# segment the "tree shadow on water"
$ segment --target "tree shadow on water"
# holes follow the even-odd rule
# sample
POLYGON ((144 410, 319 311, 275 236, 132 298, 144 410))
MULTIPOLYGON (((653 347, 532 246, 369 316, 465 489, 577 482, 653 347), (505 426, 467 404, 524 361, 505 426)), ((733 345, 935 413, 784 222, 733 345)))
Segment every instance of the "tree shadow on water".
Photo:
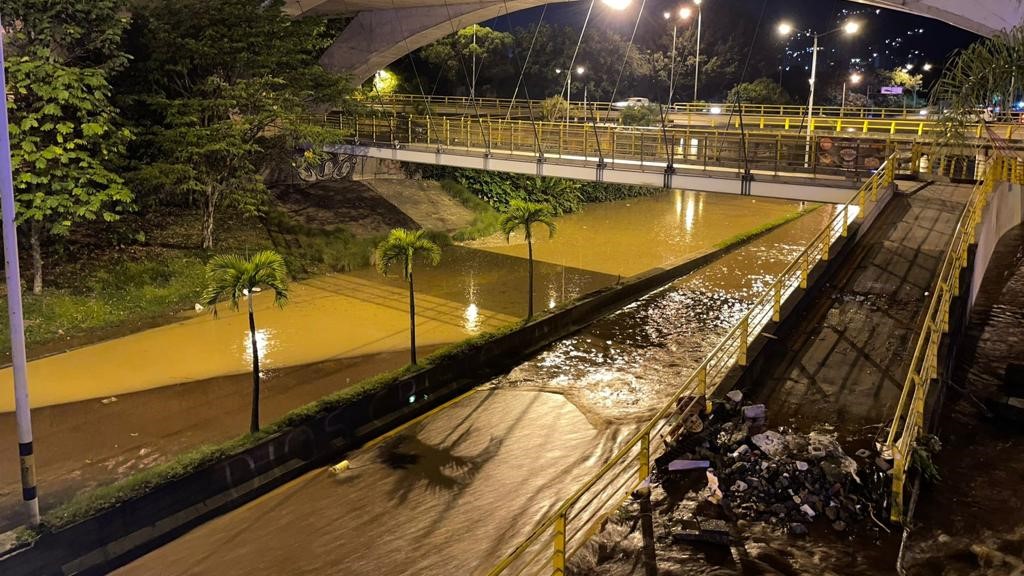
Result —
POLYGON ((455 497, 476 478, 483 466, 497 455, 501 443, 500 438, 491 437, 486 445, 475 454, 466 456, 455 454, 464 435, 450 445, 435 446, 423 442, 419 437, 402 435, 392 439, 380 445, 377 450, 379 462, 393 470, 400 470, 406 472, 394 485, 394 497, 403 505, 419 487, 429 493, 447 493, 455 497))

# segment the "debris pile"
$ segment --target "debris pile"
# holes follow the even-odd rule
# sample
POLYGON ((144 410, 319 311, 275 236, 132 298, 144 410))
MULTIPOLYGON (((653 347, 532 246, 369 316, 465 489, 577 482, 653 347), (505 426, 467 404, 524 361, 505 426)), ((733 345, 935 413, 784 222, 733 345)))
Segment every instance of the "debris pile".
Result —
POLYGON ((727 402, 717 406, 711 415, 688 425, 687 430, 658 461, 658 476, 663 483, 700 490, 702 499, 713 504, 720 504, 727 518, 763 522, 784 528, 794 536, 807 535, 810 525, 820 521, 827 523, 835 532, 845 532, 853 525, 874 516, 872 511, 884 508, 887 463, 867 450, 859 450, 856 455, 860 463, 847 455, 832 435, 820 433, 800 434, 783 429, 766 429, 767 413, 764 405, 742 405, 742 395, 734 390, 727 402))

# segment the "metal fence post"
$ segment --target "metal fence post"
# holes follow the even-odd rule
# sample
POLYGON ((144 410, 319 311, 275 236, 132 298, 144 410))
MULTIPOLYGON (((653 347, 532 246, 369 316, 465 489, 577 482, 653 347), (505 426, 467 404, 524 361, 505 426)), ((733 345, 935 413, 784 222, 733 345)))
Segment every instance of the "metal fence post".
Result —
POLYGON ((739 330, 739 341, 737 363, 740 366, 746 366, 747 362, 747 354, 749 331, 749 313, 741 319, 739 330))
POLYGON ((706 413, 710 414, 713 407, 707 392, 707 364, 703 363, 698 370, 698 388, 702 397, 705 399, 705 409, 706 413))
POLYGON ((556 519, 553 528, 554 532, 553 539, 553 547, 552 560, 553 576, 564 576, 566 563, 566 512, 562 511, 556 519))
POLYGON ((847 203, 842 207, 843 213, 843 223, 842 227, 841 232, 842 237, 847 237, 848 233, 849 217, 848 218, 850 205, 851 204, 847 203))
POLYGON ((638 481, 642 482, 647 479, 650 474, 650 432, 641 437, 640 447, 640 451, 638 455, 639 473, 638 481))
POLYGON ((902 523, 903 517, 903 489, 905 468, 904 457, 898 445, 892 445, 892 454, 894 459, 893 466, 892 493, 891 509, 890 520, 897 523, 902 523))
POLYGON ((823 238, 822 255, 822 261, 829 261, 829 253, 831 241, 831 224, 825 230, 825 234, 823 238))
POLYGON ((773 316, 773 322, 779 322, 781 319, 782 286, 781 279, 775 284, 774 293, 773 316))
POLYGON ((809 272, 808 257, 805 253, 801 260, 801 278, 800 287, 803 289, 807 289, 808 285, 808 278, 809 272))

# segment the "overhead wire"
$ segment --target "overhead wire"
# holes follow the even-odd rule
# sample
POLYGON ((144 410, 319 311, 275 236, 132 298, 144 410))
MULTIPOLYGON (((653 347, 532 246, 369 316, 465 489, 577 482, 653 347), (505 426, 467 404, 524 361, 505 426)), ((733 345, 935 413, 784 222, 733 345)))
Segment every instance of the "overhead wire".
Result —
MULTIPOLYGON (((534 46, 545 16, 547 9, 547 5, 544 6, 531 42, 526 61, 521 63, 518 56, 515 43, 515 36, 512 32, 512 24, 507 0, 503 0, 505 10, 506 20, 512 35, 512 57, 516 60, 516 65, 520 67, 521 71, 513 97, 506 115, 506 120, 510 120, 512 108, 514 106, 520 83, 522 83, 525 75, 526 67, 532 54, 534 46)), ((540 137, 540 133, 535 120, 532 103, 527 86, 523 83, 523 87, 526 98, 531 125, 533 129, 538 158, 541 159, 544 157, 542 143, 540 137)))
MULTIPOLYGON (((464 55, 459 44, 458 35, 449 5, 448 0, 443 1, 455 41, 454 42, 455 52, 459 59, 468 88, 470 88, 470 78, 464 55)), ((471 96, 470 101, 473 107, 483 143, 484 143, 486 156, 489 156, 491 152, 491 144, 487 132, 484 128, 479 108, 477 95, 471 91, 471 96)))

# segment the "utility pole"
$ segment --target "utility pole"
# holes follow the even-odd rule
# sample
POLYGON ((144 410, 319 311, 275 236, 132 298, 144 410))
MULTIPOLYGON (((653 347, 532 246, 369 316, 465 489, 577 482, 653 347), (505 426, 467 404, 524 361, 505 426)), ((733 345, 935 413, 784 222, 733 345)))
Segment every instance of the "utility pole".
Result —
POLYGON ((473 39, 472 62, 472 78, 470 92, 470 98, 471 100, 475 99, 477 76, 477 59, 476 55, 477 39, 477 24, 473 24, 473 39))
POLYGON ((40 521, 36 484, 30 407, 28 393, 27 369, 19 259, 8 118, 4 44, 6 32, 0 21, 0 90, 3 100, 0 110, 0 209, 2 213, 3 245, 4 249, 8 312, 10 328, 12 369, 14 378, 15 411, 21 474, 22 495, 29 524, 36 527, 40 521))
POLYGON ((700 51, 702 27, 702 10, 701 8, 702 0, 694 0, 697 7, 698 17, 698 22, 696 44, 695 72, 694 91, 693 102, 697 102, 698 98, 699 73, 700 71, 700 51))

